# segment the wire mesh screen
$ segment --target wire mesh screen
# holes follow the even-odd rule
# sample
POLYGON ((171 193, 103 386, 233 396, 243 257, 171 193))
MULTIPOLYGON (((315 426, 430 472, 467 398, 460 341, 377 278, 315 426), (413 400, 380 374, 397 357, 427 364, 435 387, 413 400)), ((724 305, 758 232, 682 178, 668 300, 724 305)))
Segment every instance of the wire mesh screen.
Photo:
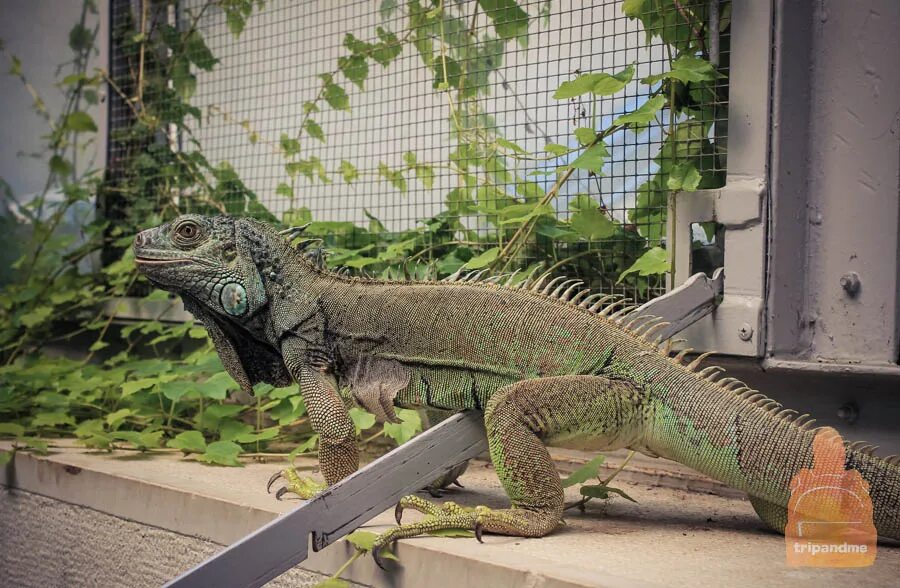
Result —
MULTIPOLYGON (((517 267, 536 262, 585 277, 602 290, 644 299, 664 291, 663 274, 618 279, 646 250, 664 244, 668 186, 653 184, 664 158, 694 156, 696 169, 713 183, 724 177, 727 83, 725 75, 700 89, 641 83, 641 79, 671 70, 672 48, 638 20, 625 17, 620 1, 430 2, 277 0, 264 2, 184 0, 168 4, 113 0, 112 75, 122 91, 111 102, 110 177, 142 176, 119 189, 140 191, 138 201, 118 213, 135 219, 211 208, 234 214, 250 214, 290 224, 314 221, 310 231, 324 236, 335 264, 379 268, 374 252, 394 248, 397 255, 412 254, 421 262, 433 261, 450 244, 469 252, 441 259, 440 272, 448 273, 495 245, 501 251, 534 209, 516 208, 539 200, 546 203, 514 260, 517 267), (691 101, 694 122, 681 120, 664 109, 639 126, 602 136, 608 153, 597 170, 576 169, 560 184, 561 171, 581 154, 577 129, 589 129, 595 138, 619 118, 646 105, 656 93, 668 100, 691 101), (626 81, 618 93, 555 98, 556 88, 586 72, 609 72, 626 81), (584 237, 565 224, 586 207, 609 220, 615 232, 584 237), (135 133, 135 122, 152 100, 165 123, 153 133, 135 133), (179 62, 177 40, 149 54, 145 37, 172 35, 179 33, 188 58, 179 62), (148 158, 144 167, 124 164, 149 151, 165 154, 167 166, 148 158), (142 104, 131 97, 143 91, 142 104), (198 171, 193 159, 204 158, 198 171)), ((709 32, 711 1, 678 1, 655 26, 697 37, 703 53, 727 75, 727 25, 724 18, 709 32)))

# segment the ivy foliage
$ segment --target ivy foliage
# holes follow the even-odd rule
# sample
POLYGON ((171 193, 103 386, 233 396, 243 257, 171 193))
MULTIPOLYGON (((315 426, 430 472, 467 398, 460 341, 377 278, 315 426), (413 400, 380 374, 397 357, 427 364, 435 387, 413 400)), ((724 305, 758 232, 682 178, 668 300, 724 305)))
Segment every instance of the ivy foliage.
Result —
MULTIPOLYGON (((573 125, 571 146, 550 143, 535 154, 503 136, 493 118, 478 105, 509 50, 528 44, 529 31, 551 12, 551 2, 540 3, 534 15, 514 0, 380 2, 380 13, 385 20, 402 13, 405 26, 394 32, 384 23, 363 40, 348 33, 332 70, 320 72, 318 92, 303 103, 301 120, 272 139, 265 136, 248 120, 237 120, 215 105, 206 114, 221 117, 241 128, 250 144, 273 149, 283 161, 283 176, 275 192, 290 203, 278 217, 266 208, 227 161, 210 161, 192 130, 204 116, 192 102, 202 72, 215 71, 220 63, 205 41, 200 19, 219 10, 233 36, 239 36, 265 6, 261 0, 210 0, 184 12, 179 27, 154 19, 147 9, 113 31, 114 40, 131 57, 128 80, 116 82, 105 69, 89 67, 97 35, 95 3, 88 0, 69 36, 71 54, 57 84, 66 97, 59 112, 51 112, 28 79, 19 59, 0 44, 11 73, 33 97, 33 109, 48 125, 42 157, 47 163, 46 188, 25 204, 1 181, 0 194, 28 232, 11 278, 0 290, 0 437, 13 439, 15 447, 41 452, 66 437, 94 450, 172 451, 213 465, 238 466, 242 457, 314 453, 317 444, 298 387, 256 386, 254 400, 241 402, 236 383, 226 375, 202 328, 192 323, 172 324, 161 319, 176 302, 163 292, 151 291, 143 300, 156 319, 127 323, 116 318, 121 299, 150 288, 136 272, 129 246, 136 231, 186 212, 242 214, 286 225, 312 223, 306 231, 322 238, 329 264, 391 277, 442 277, 463 268, 499 270, 523 266, 586 276, 602 273, 642 289, 669 268, 663 230, 668 199, 678 193, 722 185, 721 154, 710 138, 712 121, 723 117, 722 75, 709 59, 706 3, 688 8, 673 0, 625 0, 624 15, 641 23, 649 39, 661 39, 669 54, 667 71, 641 79, 647 100, 603 128, 591 122, 573 125), (436 94, 445 97, 453 144, 447 162, 425 161, 412 150, 369 171, 346 159, 330 170, 315 151, 330 140, 319 121, 325 108, 352 115, 355 101, 363 99, 370 73, 389 67, 406 51, 418 56, 436 94), (413 182, 434 190, 436 170, 450 170, 458 181, 444 196, 444 209, 406 231, 387 233, 381 220, 366 211, 367 225, 316 219, 297 197, 301 183, 355 182, 369 174, 402 197, 413 182), (664 129, 652 176, 638 188, 626 219, 613 216, 599 193, 577 194, 570 202, 571 215, 558 215, 555 201, 575 172, 602 175, 614 134, 643 133, 651 123, 664 129), (129 147, 102 172, 81 163, 99 130, 89 111, 104 95, 127 108, 129 120, 109 139, 129 147), (80 222, 77 235, 63 228, 94 201, 101 214, 80 222), (519 169, 524 161, 543 161, 545 170, 525 176, 519 169), (488 19, 491 30, 477 38, 471 32, 477 19, 488 19), (62 347, 87 350, 76 359, 54 351, 62 347), (465 220, 476 214, 489 230, 476 230, 465 220), (554 179, 549 189, 533 178, 539 174, 554 179), (168 139, 177 130, 180 148, 168 139)), ((582 100, 595 110, 600 98, 617 95, 635 83, 636 68, 632 64, 616 72, 583 72, 547 91, 559 100, 582 100)), ((403 443, 423 428, 421 414, 400 409, 400 423, 379 426, 372 415, 356 407, 350 411, 360 437, 403 443)), ((719 29, 728 28, 729 10, 725 2, 719 29)))

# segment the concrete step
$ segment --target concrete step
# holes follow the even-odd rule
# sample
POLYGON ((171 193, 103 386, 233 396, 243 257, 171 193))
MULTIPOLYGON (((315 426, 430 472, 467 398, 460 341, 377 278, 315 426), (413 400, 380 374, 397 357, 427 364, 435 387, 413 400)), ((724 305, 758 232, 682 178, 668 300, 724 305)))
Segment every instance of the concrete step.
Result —
MULTIPOLYGON (((722 486, 669 462, 641 458, 632 463, 614 483, 637 500, 637 504, 618 497, 590 503, 583 514, 574 509, 566 515, 566 525, 548 537, 532 539, 486 535, 483 546, 472 539, 425 537, 401 541, 395 550, 401 560, 384 573, 367 556, 354 563, 343 577, 368 586, 427 586, 431 588, 490 587, 665 586, 669 588, 734 585, 753 586, 791 585, 820 588, 840 581, 853 586, 893 586, 900 571, 900 548, 880 546, 875 566, 861 569, 790 568, 785 563, 785 539, 764 530, 746 500, 718 493, 722 486)), ((284 467, 283 463, 250 463, 242 468, 210 467, 172 453, 149 455, 121 451, 110 454, 61 447, 45 457, 19 452, 12 465, 0 470, 0 484, 17 490, 0 497, 0 584, 5 570, 27 560, 22 554, 40 552, 71 560, 70 570, 77 563, 111 567, 105 578, 131 578, 126 567, 155 570, 142 576, 153 586, 207 557, 214 544, 227 545, 296 505, 295 501, 278 502, 264 491, 269 475, 284 467), (102 513, 122 521, 122 550, 134 539, 134 527, 166 531, 185 540, 166 543, 149 531, 140 539, 142 545, 155 541, 159 544, 139 557, 104 561, 91 552, 89 539, 81 536, 91 528, 48 536, 46 532, 35 545, 35 534, 24 529, 53 527, 53 520, 33 520, 50 516, 54 509, 16 509, 11 506, 27 499, 61 501, 77 508, 65 516, 76 517, 79 509, 102 513), (185 548, 190 541, 200 541, 202 548, 185 548), (15 520, 20 512, 29 512, 25 520, 15 520), (166 548, 180 550, 167 556, 166 548)), ((505 506, 507 500, 489 462, 474 462, 461 481, 466 488, 450 490, 444 498, 468 505, 505 506)), ((307 560, 294 574, 294 583, 308 583, 337 569, 353 553, 350 544, 340 541, 307 560)), ((591 456, 553 449, 562 470, 572 470, 591 456)), ((394 522, 392 513, 384 513, 365 528, 377 531, 394 522)), ((609 454, 607 467, 616 467, 620 454, 609 454)), ((575 488, 568 490, 566 499, 574 502, 579 497, 575 488)), ((298 465, 315 468, 313 460, 298 460, 298 465)))

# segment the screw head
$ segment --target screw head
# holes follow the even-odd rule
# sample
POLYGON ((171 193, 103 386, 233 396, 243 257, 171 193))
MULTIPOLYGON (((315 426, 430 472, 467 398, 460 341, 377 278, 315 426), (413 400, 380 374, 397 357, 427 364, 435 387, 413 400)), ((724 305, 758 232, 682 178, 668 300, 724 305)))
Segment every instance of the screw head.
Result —
POLYGON ((849 272, 840 277, 840 285, 847 294, 852 297, 857 295, 861 287, 861 282, 858 273, 854 272, 849 272))
POLYGON ((747 323, 743 323, 738 332, 739 338, 744 341, 751 341, 754 331, 754 329, 747 323))

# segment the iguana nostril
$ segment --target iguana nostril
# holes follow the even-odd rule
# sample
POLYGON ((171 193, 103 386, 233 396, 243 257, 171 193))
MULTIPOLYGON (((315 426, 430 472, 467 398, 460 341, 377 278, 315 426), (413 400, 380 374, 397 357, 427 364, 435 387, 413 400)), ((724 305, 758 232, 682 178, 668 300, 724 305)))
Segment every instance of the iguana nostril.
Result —
POLYGON ((138 248, 143 246, 146 240, 145 235, 145 231, 143 231, 138 233, 135 237, 134 242, 134 247, 138 248))

